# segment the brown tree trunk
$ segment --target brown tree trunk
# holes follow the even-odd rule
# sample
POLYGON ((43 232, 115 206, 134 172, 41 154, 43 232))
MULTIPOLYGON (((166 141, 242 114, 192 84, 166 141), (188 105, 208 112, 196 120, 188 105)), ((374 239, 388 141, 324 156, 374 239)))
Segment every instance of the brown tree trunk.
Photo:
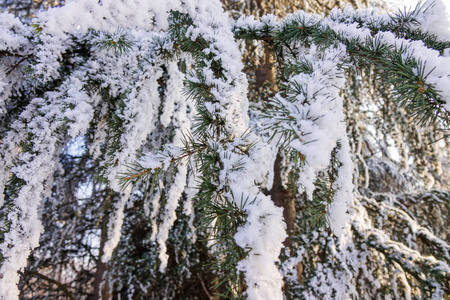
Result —
POLYGON ((103 216, 101 223, 100 246, 99 252, 99 256, 97 262, 97 267, 95 276, 94 287, 94 295, 93 299, 98 300, 100 299, 105 300, 112 299, 108 282, 107 278, 105 276, 108 270, 108 264, 102 261, 102 258, 104 254, 104 247, 108 237, 108 226, 109 218, 108 211, 110 207, 112 201, 114 197, 112 193, 106 197, 103 209, 104 209, 103 216))
POLYGON ((295 199, 294 195, 284 188, 282 184, 281 175, 281 157, 278 153, 275 163, 274 168, 274 180, 272 188, 267 194, 270 195, 274 203, 279 207, 283 207, 283 216, 286 222, 288 238, 284 242, 285 246, 291 246, 292 242, 289 236, 291 235, 295 222, 296 214, 295 199))

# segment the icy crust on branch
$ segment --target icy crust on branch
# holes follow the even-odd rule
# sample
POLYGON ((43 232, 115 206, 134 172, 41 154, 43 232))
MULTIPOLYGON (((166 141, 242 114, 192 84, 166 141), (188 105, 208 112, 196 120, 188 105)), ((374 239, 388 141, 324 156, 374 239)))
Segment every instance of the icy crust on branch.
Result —
POLYGON ((334 185, 334 189, 336 193, 331 204, 328 208, 330 225, 333 231, 337 236, 341 236, 349 217, 347 210, 352 204, 354 199, 353 169, 353 162, 351 156, 351 151, 348 138, 345 134, 339 141, 339 147, 336 159, 342 164, 338 170, 338 176, 334 185))
MULTIPOLYGON (((277 208, 270 199, 259 192, 259 184, 265 182, 269 169, 273 168, 270 163, 274 161, 272 150, 257 137, 248 131, 249 122, 247 113, 248 101, 246 97, 247 83, 245 76, 241 71, 243 67, 239 50, 231 32, 229 20, 224 13, 220 1, 210 1, 199 4, 198 2, 187 3, 185 11, 192 17, 194 26, 189 27, 185 35, 194 41, 201 37, 208 45, 202 50, 208 57, 211 53, 213 58, 203 59, 204 66, 189 77, 188 81, 196 83, 201 82, 206 86, 213 97, 214 101, 195 98, 197 104, 206 109, 210 115, 223 121, 220 128, 207 127, 204 132, 194 132, 191 143, 201 144, 198 150, 189 150, 184 154, 182 146, 175 141, 171 146, 166 146, 165 152, 158 154, 149 153, 142 158, 140 164, 143 168, 168 171, 173 161, 178 161, 174 184, 169 188, 168 203, 164 213, 165 218, 154 238, 158 240, 161 264, 160 271, 164 271, 167 261, 165 246, 169 230, 175 220, 175 210, 186 182, 186 170, 185 162, 190 155, 202 155, 200 151, 215 151, 220 159, 221 165, 217 182, 217 191, 226 191, 223 195, 248 214, 249 220, 244 226, 239 228, 235 238, 237 244, 244 249, 251 250, 247 258, 238 264, 238 269, 244 272, 248 288, 247 293, 250 299, 265 299, 269 294, 272 299, 282 299, 282 279, 276 265, 283 241, 286 236, 281 208, 277 208), (216 76, 212 66, 220 62, 222 76, 216 76), (210 141, 201 140, 204 134, 211 137, 210 141)), ((165 123, 170 114, 164 110, 161 121, 165 123)), ((173 105, 168 101, 165 105, 173 105)), ((197 115, 197 121, 202 116, 197 115)))
MULTIPOLYGON (((111 188, 117 192, 121 192, 121 184, 119 177, 128 172, 129 165, 133 163, 139 150, 143 145, 147 137, 155 128, 158 118, 158 111, 161 104, 159 81, 163 75, 163 70, 159 66, 165 62, 157 56, 154 41, 164 39, 164 35, 151 32, 147 33, 137 31, 129 34, 135 44, 140 46, 133 47, 124 55, 107 55, 110 50, 100 48, 91 61, 92 66, 103 71, 95 74, 95 78, 109 88, 109 92, 114 96, 126 95, 122 106, 115 112, 122 123, 121 134, 119 140, 120 148, 107 157, 107 162, 114 162, 113 166, 108 169, 108 178, 111 188), (129 82, 135 82, 132 86, 129 82)), ((123 221, 125 204, 129 198, 131 190, 127 192, 121 196, 115 205, 115 211, 108 224, 108 240, 105 245, 103 260, 108 261, 120 239, 123 221)), ((168 104, 180 92, 182 85, 179 73, 173 73, 173 61, 169 66, 169 76, 177 76, 178 80, 170 82, 173 93, 167 97, 168 104)), ((165 109, 169 114, 174 105, 168 107, 166 102, 165 109)), ((101 41, 105 37, 100 35, 97 40, 101 41)), ((165 44, 166 48, 171 46, 165 44)))
POLYGON ((323 57, 314 46, 310 53, 305 56, 305 61, 311 63, 313 72, 309 74, 301 73, 290 78, 289 85, 300 87, 300 94, 287 94, 293 101, 289 101, 278 94, 277 98, 288 110, 289 116, 295 120, 295 125, 282 124, 295 131, 296 137, 290 142, 290 146, 305 156, 306 164, 300 174, 299 183, 310 199, 315 188, 314 183, 318 172, 324 170, 330 163, 332 150, 337 146, 337 141, 346 135, 343 108, 343 100, 339 93, 345 82, 344 73, 342 69, 337 66, 341 62, 345 51, 342 47, 324 50, 323 57))
POLYGON ((271 150, 252 134, 245 134, 249 126, 248 113, 248 101, 246 97, 247 83, 245 76, 242 72, 241 56, 237 45, 233 38, 228 19, 224 13, 220 1, 208 1, 197 7, 195 12, 188 10, 197 27, 190 31, 192 40, 201 35, 211 46, 204 50, 214 54, 214 60, 221 62, 224 77, 217 78, 211 69, 205 68, 203 72, 206 84, 211 85, 211 92, 218 103, 204 103, 210 113, 219 114, 225 121, 224 127, 231 142, 224 145, 219 143, 210 148, 216 149, 221 159, 223 166, 219 176, 221 185, 228 185, 231 194, 225 195, 235 202, 237 206, 247 212, 247 221, 245 225, 239 228, 235 238, 237 244, 244 249, 252 249, 246 258, 238 264, 238 268, 245 273, 245 278, 248 288, 246 292, 250 299, 283 299, 282 288, 282 279, 275 264, 278 260, 278 256, 283 246, 282 242, 286 236, 285 227, 282 216, 282 209, 276 207, 269 197, 260 194, 258 184, 264 181, 270 168, 267 162, 273 161, 271 150), (247 149, 249 144, 256 145, 246 154, 243 149, 247 149))
POLYGON ((256 20, 254 16, 250 15, 251 16, 243 16, 238 19, 233 25, 233 31, 238 32, 242 30, 252 32, 258 33, 258 35, 270 37, 270 36, 274 35, 279 28, 279 24, 276 16, 271 14, 261 16, 260 20, 256 20))
POLYGON ((178 207, 179 201, 186 185, 187 175, 187 162, 181 162, 178 166, 172 183, 170 187, 167 192, 167 202, 162 212, 164 216, 162 224, 158 228, 158 233, 156 237, 159 247, 159 258, 161 263, 159 268, 160 272, 164 272, 167 266, 169 257, 167 253, 167 247, 166 243, 169 236, 169 231, 172 227, 177 218, 176 215, 176 208, 178 207))
MULTIPOLYGON (((33 99, 25 110, 13 124, 12 129, 3 140, 0 166, 1 170, 0 185, 2 191, 1 204, 4 200, 3 190, 11 172, 18 178, 23 180, 25 185, 18 188, 18 198, 13 200, 14 210, 7 216, 11 222, 11 229, 5 235, 5 241, 1 246, 2 254, 6 259, 1 268, 1 285, 9 287, 0 291, 5 299, 16 299, 18 294, 16 285, 19 279, 17 271, 25 267, 30 250, 38 245, 39 237, 42 230, 38 215, 38 210, 44 191, 43 184, 53 172, 60 149, 59 145, 71 138, 85 134, 95 113, 104 118, 110 113, 98 93, 101 89, 107 90, 110 97, 122 98, 124 104, 123 109, 114 111, 123 123, 124 134, 119 136, 120 150, 107 157, 117 163, 108 175, 115 190, 120 190, 116 176, 122 171, 125 164, 133 162, 135 155, 156 122, 160 100, 158 80, 162 74, 162 68, 153 66, 162 64, 155 53, 158 49, 153 41, 162 35, 153 32, 135 31, 127 32, 127 36, 140 47, 133 47, 134 43, 129 43, 128 54, 103 46, 110 41, 112 37, 96 31, 89 31, 85 33, 69 26, 66 28, 55 28, 45 27, 36 39, 38 46, 33 49, 32 57, 37 62, 30 66, 34 75, 33 82, 39 87, 47 86, 60 77, 61 61, 68 60, 73 67, 72 74, 54 91, 46 93, 44 98, 33 99), (91 50, 89 59, 76 57, 77 43, 85 43, 91 50), (93 93, 87 93, 85 86, 93 93), (68 31, 62 35, 63 29, 68 31)), ((119 240, 125 202, 129 197, 125 194, 116 204, 116 210, 111 219, 103 260, 108 260, 119 240)), ((2 15, 3 24, 9 31, 1 34, 8 48, 4 51, 15 51, 14 55, 22 55, 20 51, 30 49, 26 56, 32 51, 24 39, 19 39, 13 32, 18 25, 16 20, 8 19, 10 15, 2 15)), ((107 143, 107 136, 98 132, 112 131, 106 124, 100 124, 96 130, 98 139, 92 149, 98 153, 101 145, 107 143)), ((41 18, 59 19, 58 10, 50 10, 41 18)), ((168 49, 171 45, 159 45, 168 49)), ((80 16, 89 16, 80 12, 80 16)), ((93 5, 101 7, 94 1, 93 5)))
MULTIPOLYGON (((417 239, 418 237, 425 240, 434 247, 439 250, 443 257, 448 262, 450 262, 450 245, 446 242, 434 234, 428 229, 422 226, 411 216, 403 210, 393 205, 398 203, 395 196, 391 194, 380 194, 381 196, 386 197, 386 201, 378 201, 372 198, 364 198, 363 200, 365 205, 379 212, 386 220, 390 219, 394 219, 396 223, 402 224, 408 229, 403 232, 413 237, 406 243, 411 249, 417 248, 417 244, 412 241, 412 239, 417 239)), ((450 271, 448 265, 446 271, 450 271)))
MULTIPOLYGON (((446 6, 444 4, 443 0, 429 0, 423 2, 421 9, 418 7, 415 8, 422 11, 417 15, 418 24, 413 22, 411 25, 412 29, 418 28, 425 32, 428 32, 437 36, 438 39, 444 41, 450 41, 450 26, 449 28, 450 17, 447 12, 446 6)), ((416 5, 420 6, 420 2, 416 5)))
POLYGON ((303 43, 311 41, 313 37, 310 32, 323 32, 330 38, 325 41, 330 43, 330 39, 346 44, 353 42, 368 48, 372 51, 382 51, 387 64, 393 62, 393 54, 396 52, 400 53, 403 63, 411 69, 411 60, 415 60, 417 67, 411 70, 418 79, 424 81, 424 86, 418 88, 421 94, 426 93, 429 88, 434 88, 437 92, 437 99, 432 94, 427 94, 427 100, 441 113, 444 108, 446 114, 450 109, 450 76, 448 72, 450 65, 449 47, 441 52, 432 48, 435 46, 433 40, 449 42, 447 23, 439 20, 446 19, 445 10, 439 9, 442 3, 429 2, 408 11, 391 14, 378 15, 375 10, 353 10, 350 6, 343 10, 334 9, 327 18, 321 18, 320 16, 299 11, 286 17, 281 24, 270 22, 256 21, 252 18, 241 18, 236 24, 233 31, 239 36, 245 38, 258 37, 256 38, 274 37, 286 39, 294 42, 298 39, 303 39, 303 43), (399 38, 414 30, 421 37, 417 40, 399 38), (297 32, 292 31, 295 24, 297 32), (430 32, 431 27, 435 30, 430 32), (334 32, 331 36, 330 31, 334 32))
POLYGON ((124 129, 120 141, 121 149, 114 154, 109 160, 115 162, 116 166, 109 169, 108 179, 113 189, 120 192, 120 183, 118 179, 119 174, 126 173, 128 165, 134 162, 138 149, 142 146, 148 135, 155 128, 155 124, 157 120, 158 110, 160 104, 159 87, 158 81, 162 74, 162 70, 158 67, 153 67, 149 66, 147 70, 135 78, 136 84, 128 93, 124 103, 125 107, 117 114, 122 121, 124 129))
POLYGON ((26 50, 30 50, 30 44, 27 38, 31 33, 29 28, 25 25, 17 18, 13 15, 8 13, 2 13, 0 16, 0 40, 1 42, 0 47, 0 51, 4 51, 7 50, 11 51, 18 50, 22 52, 21 54, 27 54, 26 50))
MULTIPOLYGON (((242 72, 241 55, 229 28, 230 22, 223 12, 220 1, 167 1, 160 3, 133 1, 69 1, 66 6, 43 13, 36 19, 38 33, 34 39, 22 38, 20 34, 29 37, 31 31, 7 15, 0 15, 0 39, 5 40, 0 51, 13 51, 15 55, 34 55, 30 67, 36 89, 51 86, 53 90, 31 100, 2 140, 0 167, 0 187, 2 191, 11 173, 25 183, 18 188, 12 212, 8 216, 11 226, 0 249, 5 259, 0 271, 1 298, 17 299, 18 270, 24 268, 30 250, 37 246, 42 228, 38 215, 39 205, 46 191, 44 185, 53 173, 61 145, 71 138, 85 134, 95 114, 97 120, 104 120, 112 114, 120 123, 119 130, 110 124, 94 124, 97 139, 90 149, 100 152, 100 147, 113 148, 107 155, 108 178, 115 191, 121 190, 116 176, 127 171, 126 165, 132 162, 158 120, 158 112, 162 107, 161 124, 167 127, 173 124, 175 135, 173 144, 167 147, 173 156, 162 158, 148 153, 142 167, 168 170, 173 158, 181 154, 183 133, 189 134, 192 126, 187 115, 186 101, 180 96, 183 78, 175 63, 158 58, 158 40, 166 41, 162 47, 168 52, 175 52, 166 34, 148 31, 166 29, 169 10, 174 9, 189 13, 195 26, 188 28, 187 36, 194 41, 202 37, 209 45, 201 51, 213 57, 198 71, 213 97, 213 101, 201 103, 210 113, 224 123, 217 127, 211 126, 206 129, 211 138, 202 146, 216 152, 220 161, 217 188, 247 214, 247 223, 237 230, 235 241, 241 248, 252 251, 238 265, 238 270, 245 272, 249 299, 282 299, 282 279, 276 265, 282 244, 286 236, 281 208, 276 208, 270 198, 260 193, 260 188, 273 168, 275 152, 248 130, 247 80, 242 72), (159 79, 164 75, 163 64, 167 66, 168 79, 166 99, 161 103, 159 79), (122 50, 114 46, 122 36, 129 39, 122 50), (78 53, 80 43, 88 48, 89 59, 78 53), (219 64, 222 75, 218 76, 214 67, 219 64), (106 135, 102 131, 115 136, 115 141, 106 135), (104 32, 116 32, 110 36, 104 32)), ((339 179, 335 182, 336 198, 330 211, 335 232, 343 229, 345 210, 352 198, 351 163, 342 112, 342 100, 337 93, 344 82, 339 64, 342 59, 342 48, 329 48, 322 54, 315 47, 304 57, 312 63, 313 72, 292 76, 289 84, 300 89, 289 100, 279 95, 276 99, 290 118, 287 123, 283 115, 279 124, 296 133, 296 138, 289 145, 306 157, 306 163, 300 182, 311 197, 317 172, 327 169, 332 151, 340 143, 337 159, 343 164, 338 171, 339 179)), ((155 221, 157 212, 163 212, 164 220, 152 237, 159 242, 162 272, 167 264, 166 241, 176 218, 175 210, 186 185, 189 164, 184 159, 174 168, 173 183, 168 189, 166 207, 159 207, 159 192, 154 199, 151 220, 155 221)), ((404 56, 417 58, 432 57, 432 67, 437 67, 426 79, 443 89, 449 78, 444 72, 448 62, 445 57, 415 41, 404 56)), ((109 259, 119 240, 128 192, 117 201, 115 213, 111 215, 109 239, 105 246, 104 262, 109 259)), ((348 38, 369 38, 368 30, 352 24, 341 25, 328 19, 326 25, 331 25, 348 38)), ((19 60, 1 60, 6 63, 0 67, 0 97, 8 97, 12 88, 3 80, 6 74, 19 60)), ((269 16, 262 19, 262 26, 248 20, 258 30, 268 35, 275 33, 275 19, 269 16)), ((397 48, 404 43, 388 32, 378 34, 397 48)), ((186 213, 192 210, 193 182, 187 189, 186 213)), ((19 67, 12 71, 16 79, 23 74, 19 67)), ((188 80, 200 82, 200 78, 192 77, 188 80)))
MULTIPOLYGON (((394 240, 385 231, 375 228, 361 202, 367 202, 368 207, 373 206, 386 220, 391 218, 400 224, 406 225, 411 230, 411 234, 416 238, 422 234, 425 239, 435 247, 440 248, 443 252, 444 256, 448 255, 449 246, 426 229, 420 226, 417 222, 403 212, 390 205, 385 202, 379 203, 376 200, 364 197, 360 203, 359 200, 353 208, 352 227, 369 246, 384 254, 386 260, 393 261, 401 273, 408 273, 412 275, 422 283, 433 289, 432 299, 442 299, 446 285, 446 280, 450 273, 449 260, 445 257, 448 261, 438 260, 432 256, 424 255, 400 242, 394 240)), ((410 285, 405 281, 406 287, 410 285)), ((408 294, 409 298, 413 295, 408 294)))
MULTIPOLYGON (((282 276, 274 262, 278 262, 281 248, 283 247, 283 242, 287 236, 284 222, 281 221, 283 217, 282 212, 282 208, 275 207, 271 198, 260 193, 256 196, 241 192, 240 194, 243 199, 247 199, 249 203, 244 206, 247 213, 247 222, 243 227, 239 228, 235 236, 236 243, 241 247, 245 249, 251 249, 251 251, 245 259, 239 262, 237 267, 239 271, 245 272, 245 276, 248 289, 246 292, 249 299, 283 299, 283 295, 281 288, 283 284, 283 280, 282 276), (249 197, 255 197, 254 201, 249 197)), ((238 189, 235 190, 236 195, 239 195, 238 189)))
POLYGON ((418 2, 416 6, 396 10, 390 13, 381 13, 375 9, 362 9, 354 10, 350 5, 341 10, 334 8, 330 13, 330 19, 344 23, 357 23, 361 25, 365 28, 378 28, 384 31, 389 31, 393 32, 394 29, 401 30, 419 30, 425 33, 429 33, 435 36, 440 41, 450 41, 450 29, 448 25, 449 16, 446 12, 445 6, 441 0, 431 0, 427 1, 418 2))
MULTIPOLYGON (((448 71, 450 67, 450 56, 442 56, 439 51, 428 48, 422 41, 412 41, 396 37, 394 33, 388 32, 379 32, 373 36, 370 30, 366 28, 359 28, 357 23, 346 24, 334 21, 323 22, 324 24, 339 34, 343 35, 348 40, 354 40, 362 42, 366 42, 369 46, 379 47, 385 45, 390 49, 401 53, 402 62, 406 63, 413 58, 417 63, 419 67, 412 69, 418 80, 425 80, 424 93, 430 85, 437 90, 443 102, 442 106, 447 112, 450 111, 450 75, 448 71), (369 45, 368 41, 372 41, 369 45)), ((437 98, 430 101, 437 104, 437 98)))
MULTIPOLYGON (((266 146, 262 145, 252 150, 248 158, 242 156, 237 160, 245 166, 242 171, 231 171, 226 175, 231 191, 231 196, 238 207, 242 207, 247 214, 246 224, 239 228, 234 237, 237 244, 244 249, 251 250, 245 259, 239 262, 237 266, 237 270, 245 272, 245 278, 248 288, 246 292, 249 299, 283 299, 282 286, 284 282, 275 262, 279 261, 280 252, 283 247, 283 242, 287 237, 282 208, 276 207, 270 197, 263 195, 255 184, 266 178, 271 166, 273 152, 266 146)), ((223 159, 224 163, 229 164, 233 159, 223 159)))
MULTIPOLYGON (((168 65, 168 72, 169 78, 167 84, 169 88, 165 102, 163 113, 161 116, 161 123, 167 126, 170 121, 170 114, 173 114, 171 122, 174 126, 175 130, 175 134, 173 140, 173 146, 181 148, 183 144, 184 135, 190 135, 191 123, 187 114, 187 104, 182 94, 184 75, 179 70, 175 61, 168 65)), ((166 197, 167 202, 163 210, 159 212, 163 215, 163 220, 159 227, 153 227, 155 234, 157 231, 156 240, 159 246, 160 271, 164 272, 167 266, 168 260, 167 247, 166 245, 170 230, 173 226, 177 218, 176 211, 187 183, 188 161, 181 161, 177 167, 171 184, 167 192, 166 197)))
POLYGON ((375 194, 376 199, 364 197, 355 200, 351 207, 350 220, 343 229, 339 240, 331 236, 324 230, 307 231, 299 237, 298 246, 282 266, 283 274, 292 289, 299 289, 304 299, 348 299, 358 297, 366 299, 376 299, 380 294, 384 296, 383 287, 389 285, 390 291, 395 299, 414 299, 418 297, 430 299, 443 299, 449 273, 448 244, 423 227, 406 211, 398 208, 396 196, 388 194, 375 194), (421 241, 428 245, 432 253, 440 253, 433 257, 426 250, 421 253, 414 241, 421 241), (388 223, 399 231, 400 237, 387 233, 392 231, 382 230, 383 223, 388 223), (431 293, 428 297, 424 292, 421 297, 417 290, 425 288, 431 293), (320 253, 329 253, 326 259, 320 259, 320 253), (313 265, 312 269, 298 269, 299 264, 304 267, 313 265), (398 242, 399 238, 407 243, 398 242), (369 210, 375 215, 368 215, 369 210), (378 223, 373 223, 374 218, 378 223))
POLYGON ((62 84, 58 92, 48 92, 45 98, 34 98, 17 121, 13 124, 12 129, 3 140, 2 153, 7 158, 6 167, 16 165, 9 170, 2 168, 2 177, 8 177, 10 172, 16 177, 23 180, 24 184, 18 192, 18 196, 14 200, 14 208, 8 215, 8 219, 11 223, 9 231, 4 234, 4 242, 0 245, 0 249, 5 260, 0 268, 0 283, 2 287, 0 296, 4 299, 17 299, 19 293, 17 286, 19 279, 18 270, 22 270, 27 264, 27 259, 31 250, 39 245, 39 237, 43 230, 38 212, 45 190, 44 182, 53 174, 56 165, 55 158, 59 153, 59 141, 66 139, 59 131, 64 126, 69 127, 68 133, 73 137, 86 132, 93 114, 91 97, 83 90, 85 72, 79 72, 74 74, 62 84), (24 147, 30 147, 31 151, 18 148, 20 144, 24 147))
POLYGON ((0 16, 0 57, 2 60, 2 65, 0 65, 0 117, 7 111, 4 109, 5 101, 10 95, 14 85, 20 84, 22 80, 21 72, 17 72, 16 68, 14 67, 18 60, 30 54, 31 46, 27 37, 31 35, 29 28, 21 23, 19 19, 14 17, 12 14, 2 13, 0 16))
MULTIPOLYGON (((152 233, 151 240, 157 242, 159 247, 160 271, 164 272, 167 266, 168 260, 167 248, 166 243, 169 236, 169 232, 173 226, 176 220, 176 210, 178 206, 186 185, 188 168, 188 160, 180 159, 177 166, 171 168, 172 159, 177 158, 180 154, 185 135, 190 135, 191 127, 191 123, 187 113, 188 105, 182 94, 184 74, 178 70, 177 62, 173 61, 167 63, 167 74, 168 78, 167 83, 168 90, 164 98, 163 108, 163 112, 160 117, 161 125, 166 126, 173 125, 174 133, 173 140, 171 144, 164 145, 164 150, 156 155, 150 151, 145 153, 139 160, 139 165, 147 171, 153 173, 157 170, 161 170, 165 172, 174 171, 174 176, 170 179, 171 183, 166 194, 166 204, 162 208, 160 203, 161 197, 161 192, 159 191, 152 197, 152 209, 150 217, 153 229, 152 233), (162 214, 162 222, 158 227, 157 218, 157 214, 162 214)), ((191 110, 195 111, 194 107, 190 107, 191 110)))
POLYGON ((248 133, 243 136, 235 138, 232 142, 225 144, 214 144, 213 148, 217 149, 223 164, 219 177, 219 190, 228 185, 230 191, 224 195, 233 201, 237 207, 246 212, 247 216, 246 224, 238 229, 234 237, 237 245, 246 250, 251 250, 245 258, 237 264, 237 270, 245 272, 245 278, 248 288, 246 292, 250 299, 284 299, 281 289, 283 282, 282 277, 275 263, 279 261, 280 252, 283 247, 283 242, 287 237, 282 208, 276 207, 270 197, 266 196, 260 192, 260 184, 264 183, 269 172, 272 168, 276 153, 253 134, 248 133), (247 154, 240 153, 240 149, 245 149, 250 144, 254 145, 247 154))
POLYGON ((153 1, 123 0, 104 0, 100 1, 94 0, 68 0, 63 7, 54 8, 39 14, 36 20, 44 30, 45 32, 56 35, 67 33, 72 33, 77 30, 81 32, 85 32, 89 29, 107 32, 116 31, 118 27, 148 31, 167 28, 168 24, 168 17, 171 10, 182 10, 182 1, 175 0, 169 1, 161 1, 157 2, 153 1))
POLYGON ((188 29, 187 36, 193 40, 199 37, 203 37, 209 44, 207 48, 202 51, 206 54, 212 53, 214 56, 212 60, 207 62, 208 65, 201 71, 207 85, 211 86, 211 93, 218 102, 216 103, 206 102, 204 103, 207 109, 211 114, 221 116, 225 121, 225 129, 233 135, 239 135, 246 131, 248 127, 248 102, 246 98, 247 88, 247 81, 244 73, 242 73, 243 65, 241 61, 241 55, 233 36, 230 26, 230 21, 223 11, 220 2, 215 0, 202 3, 193 1, 197 5, 187 7, 187 11, 194 21, 195 27, 192 26, 188 29), (221 62, 223 69, 224 78, 216 78, 211 67, 212 61, 221 62))
POLYGON ((288 79, 286 86, 287 91, 276 95, 272 102, 276 110, 266 124, 267 128, 275 128, 280 136, 274 139, 281 139, 281 143, 289 142, 289 146, 299 153, 300 159, 304 164, 300 169, 298 184, 300 193, 306 192, 308 198, 312 200, 317 176, 320 172, 325 172, 330 165, 333 150, 338 146, 339 160, 342 165, 339 169, 337 178, 334 187, 338 190, 329 209, 332 230, 338 235, 345 222, 347 207, 351 204, 353 197, 353 187, 352 180, 353 166, 350 156, 350 150, 346 134, 345 116, 343 110, 343 100, 339 94, 341 89, 345 83, 344 72, 342 65, 346 57, 344 46, 330 47, 321 52, 314 46, 304 56, 299 64, 303 64, 308 70, 304 73, 297 74, 288 79))
MULTIPOLYGON (((396 37, 396 32, 381 31, 374 35, 369 28, 386 26, 393 27, 392 22, 397 20, 387 15, 375 16, 367 11, 355 11, 348 8, 341 13, 336 10, 332 12, 329 20, 325 19, 321 26, 327 26, 339 34, 350 40, 355 40, 367 43, 371 40, 376 47, 384 45, 393 50, 400 51, 403 62, 407 62, 407 60, 414 59, 418 64, 419 69, 413 70, 418 79, 423 79, 426 83, 425 92, 429 85, 435 88, 444 102, 443 107, 447 112, 450 111, 450 75, 448 71, 450 67, 450 57, 444 53, 444 56, 438 51, 430 48, 422 41, 414 41, 396 37), (362 20, 367 19, 367 23, 362 20)), ((441 7, 443 3, 438 3, 427 2, 425 5, 416 7, 412 14, 414 18, 408 24, 402 24, 404 27, 413 29, 417 28, 425 32, 436 34, 437 38, 449 40, 449 34, 448 23, 444 26, 437 24, 437 15, 446 20, 445 9, 441 11, 437 14, 437 8, 441 7), (430 32, 431 27, 435 30, 430 32)))

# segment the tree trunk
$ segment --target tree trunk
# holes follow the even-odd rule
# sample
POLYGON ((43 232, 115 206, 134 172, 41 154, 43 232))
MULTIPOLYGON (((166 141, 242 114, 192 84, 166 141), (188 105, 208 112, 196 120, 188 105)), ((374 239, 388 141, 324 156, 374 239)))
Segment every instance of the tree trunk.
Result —
POLYGON ((108 264, 102 261, 102 258, 104 254, 104 247, 108 237, 108 226, 109 218, 108 211, 110 207, 112 201, 114 197, 112 193, 106 197, 104 204, 104 211, 103 216, 101 222, 100 247, 99 252, 99 256, 97 262, 97 267, 95 276, 94 287, 94 300, 98 300, 100 299, 105 300, 112 299, 107 278, 105 276, 108 270, 108 264))
POLYGON ((274 203, 279 207, 283 207, 283 216, 286 222, 288 238, 284 242, 285 246, 290 247, 292 243, 290 237, 295 223, 296 211, 295 203, 295 199, 294 195, 284 188, 282 184, 281 175, 281 157, 278 153, 275 163, 274 168, 274 180, 272 188, 267 194, 270 195, 274 203))

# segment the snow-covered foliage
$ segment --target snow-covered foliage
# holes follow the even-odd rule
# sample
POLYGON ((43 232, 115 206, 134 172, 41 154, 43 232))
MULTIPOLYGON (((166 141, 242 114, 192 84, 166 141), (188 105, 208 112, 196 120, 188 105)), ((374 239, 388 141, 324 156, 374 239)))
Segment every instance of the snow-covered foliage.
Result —
POLYGON ((350 156, 343 106, 343 101, 339 93, 345 83, 343 64, 345 57, 345 50, 343 46, 331 47, 319 52, 314 44, 300 60, 307 72, 293 75, 288 81, 288 87, 285 98, 278 93, 272 103, 275 110, 266 116, 268 120, 266 125, 269 129, 275 126, 275 132, 282 141, 286 135, 289 139, 289 147, 298 152, 301 156, 299 163, 304 165, 298 166, 300 170, 298 182, 299 193, 305 192, 309 200, 313 200, 313 194, 317 177, 320 172, 325 172, 330 163, 333 151, 338 146, 338 159, 342 164, 333 183, 333 189, 337 190, 334 199, 328 198, 322 206, 326 207, 330 204, 330 215, 331 227, 338 236, 345 223, 347 209, 352 202, 353 194, 352 174, 352 162, 350 156))
MULTIPOLYGON (((328 17, 298 11, 279 21, 272 14, 261 18, 243 17, 234 22, 224 11, 220 1, 180 0, 155 1, 73 0, 60 7, 40 12, 29 26, 7 13, 0 14, 0 299, 18 299, 19 272, 27 273, 27 266, 45 267, 45 259, 66 246, 81 254, 80 248, 63 245, 68 238, 95 249, 95 286, 90 295, 108 298, 114 293, 126 297, 174 297, 173 282, 179 278, 197 278, 206 294, 214 283, 214 292, 226 297, 257 299, 283 299, 284 294, 311 299, 377 298, 385 287, 391 285, 394 298, 439 297, 449 293, 449 245, 441 235, 421 224, 396 195, 376 190, 370 175, 385 167, 410 190, 446 183, 446 179, 434 175, 450 165, 443 157, 434 157, 435 170, 404 176, 383 160, 386 153, 393 150, 404 169, 414 169, 418 160, 405 158, 416 150, 392 131, 379 138, 380 128, 391 122, 383 116, 378 124, 362 119, 362 130, 355 121, 359 113, 370 119, 389 105, 392 94, 399 104, 398 115, 421 134, 412 117, 420 124, 448 128, 450 103, 450 42, 438 15, 440 3, 428 3, 398 15, 378 14, 372 10, 332 10, 328 17), (249 100, 249 82, 241 59, 246 47, 235 39, 269 42, 279 75, 271 97, 249 100), (381 96, 353 95, 349 86, 364 81, 353 77, 361 66, 379 74, 381 96), (291 197, 300 212, 289 226, 285 205, 280 206, 277 188, 282 190, 284 204, 291 197), (382 226, 401 223, 407 236, 403 241, 382 226), (431 244, 434 252, 426 254, 419 246, 418 238, 431 244), (61 228, 62 234, 42 235, 51 226, 61 228), (79 231, 84 217, 90 225, 85 237, 79 231), (204 271, 204 256, 213 261, 212 271, 204 271), (72 216, 66 220, 60 209, 67 204, 72 216), (83 144, 70 153, 67 146, 76 141, 83 144), (362 150, 381 152, 367 160, 362 150), (166 283, 166 290, 154 288, 161 282, 166 283), (366 282, 375 286, 367 290, 366 282)), ((59 288, 68 298, 73 298, 70 286, 34 272, 59 288)), ((433 154, 448 151, 448 135, 436 145, 433 154)), ((92 261, 79 259, 73 264, 87 269, 92 261)))

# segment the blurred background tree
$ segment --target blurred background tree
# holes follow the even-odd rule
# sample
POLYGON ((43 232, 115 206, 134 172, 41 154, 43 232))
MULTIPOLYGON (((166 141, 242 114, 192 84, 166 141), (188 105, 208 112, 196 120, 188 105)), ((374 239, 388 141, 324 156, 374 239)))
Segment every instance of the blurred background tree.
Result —
POLYGON ((17 16, 21 17, 21 19, 25 21, 30 19, 34 17, 36 12, 42 10, 47 10, 48 8, 62 6, 66 2, 63 0, 60 1, 56 0, 5 0, 0 3, 0 9, 11 13, 17 16))

